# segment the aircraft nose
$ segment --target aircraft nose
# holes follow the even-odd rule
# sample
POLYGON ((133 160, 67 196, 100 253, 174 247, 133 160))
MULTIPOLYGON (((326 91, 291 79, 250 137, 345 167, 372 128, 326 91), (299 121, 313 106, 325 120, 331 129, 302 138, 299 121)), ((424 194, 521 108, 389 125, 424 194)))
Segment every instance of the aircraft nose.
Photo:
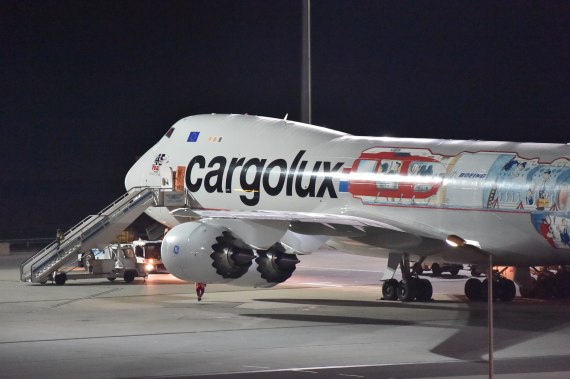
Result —
POLYGON ((125 178, 125 187, 128 191, 133 188, 143 186, 145 185, 141 164, 140 158, 129 170, 125 178))

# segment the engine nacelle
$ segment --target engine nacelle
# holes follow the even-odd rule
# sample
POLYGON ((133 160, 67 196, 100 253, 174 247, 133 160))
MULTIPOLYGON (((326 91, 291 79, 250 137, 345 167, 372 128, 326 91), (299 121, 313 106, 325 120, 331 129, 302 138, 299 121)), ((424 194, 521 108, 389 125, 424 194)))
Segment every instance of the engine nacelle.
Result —
POLYGON ((209 283, 223 282, 243 276, 248 270, 255 256, 252 250, 241 248, 232 243, 233 238, 226 228, 201 222, 191 222, 178 225, 171 229, 165 237, 162 244, 161 253, 163 262, 167 270, 173 275, 184 280, 209 283))
POLYGON ((183 280, 208 283, 225 283, 229 282, 233 285, 253 287, 271 287, 288 279, 295 269, 295 265, 299 262, 295 254, 286 254, 284 248, 280 244, 276 244, 269 249, 255 252, 247 246, 226 228, 222 226, 201 221, 179 224, 168 232, 163 241, 161 250, 162 260, 167 270, 173 275, 183 280))

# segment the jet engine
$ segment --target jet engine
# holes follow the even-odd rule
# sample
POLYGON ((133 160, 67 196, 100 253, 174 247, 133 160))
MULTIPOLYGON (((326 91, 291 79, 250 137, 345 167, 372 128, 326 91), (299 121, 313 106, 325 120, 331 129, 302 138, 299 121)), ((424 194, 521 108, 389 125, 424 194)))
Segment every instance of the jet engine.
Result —
POLYGON ((183 280, 208 283, 225 283, 229 282, 233 285, 260 287, 270 287, 289 279, 299 261, 295 254, 288 254, 280 243, 276 243, 267 250, 254 250, 231 232, 228 228, 218 224, 205 221, 195 221, 181 224, 176 226, 168 232, 163 241, 161 250, 162 260, 167 270, 173 275, 183 280))

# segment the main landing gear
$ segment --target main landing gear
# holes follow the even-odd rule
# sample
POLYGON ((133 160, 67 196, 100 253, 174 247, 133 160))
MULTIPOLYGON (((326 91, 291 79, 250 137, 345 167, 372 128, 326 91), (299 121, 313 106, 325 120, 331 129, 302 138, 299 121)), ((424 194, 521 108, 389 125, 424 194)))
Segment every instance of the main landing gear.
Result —
POLYGON ((538 269, 532 266, 532 270, 536 278, 530 276, 530 270, 524 270, 520 268, 517 268, 517 275, 521 270, 524 274, 521 273, 521 277, 529 276, 526 281, 526 285, 518 287, 522 297, 527 298, 550 299, 557 298, 562 299, 566 299, 570 298, 570 272, 566 266, 561 266, 559 267, 542 267, 538 269))
MULTIPOLYGON (((509 301, 513 300, 515 296, 516 290, 514 283, 518 284, 521 297, 526 298, 548 299, 559 298, 559 299, 570 298, 570 270, 565 266, 548 267, 544 266, 539 268, 531 267, 505 267, 499 272, 495 272, 493 276, 493 294, 494 300, 509 301), (502 276, 506 269, 514 270, 514 282, 502 276)), ((487 288, 487 279, 480 281, 474 278, 470 278, 465 285, 465 295, 471 300, 486 300, 488 291, 487 288)), ((478 266, 472 266, 472 270, 480 273, 478 266)))
MULTIPOLYGON (((492 281, 493 301, 499 300, 505 302, 510 302, 516 297, 516 287, 513 281, 502 276, 502 275, 507 268, 504 268, 501 272, 494 271, 492 277, 493 283, 492 281)), ((489 277, 481 281, 475 278, 469 278, 465 284, 465 294, 468 299, 472 301, 476 301, 487 300, 488 296, 488 283, 489 277)))
MULTIPOLYGON (((402 274, 402 280, 398 282, 396 279, 392 278, 384 281, 382 288, 382 295, 384 300, 398 300, 407 302, 415 300, 422 301, 428 301, 432 299, 433 289, 430 281, 426 279, 419 279, 414 269, 410 269, 409 254, 402 254, 399 256, 390 254, 388 269, 393 272, 399 264, 402 274)), ((415 267, 421 267, 422 259, 414 266, 415 267)))

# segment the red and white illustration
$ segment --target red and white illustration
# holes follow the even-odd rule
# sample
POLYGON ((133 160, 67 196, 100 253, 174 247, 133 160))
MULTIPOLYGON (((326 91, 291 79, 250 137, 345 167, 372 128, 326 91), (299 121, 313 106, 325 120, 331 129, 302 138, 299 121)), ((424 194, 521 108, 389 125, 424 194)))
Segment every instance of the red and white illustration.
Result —
POLYGON ((351 170, 348 190, 354 197, 362 199, 364 203, 380 203, 393 202, 421 204, 428 204, 437 193, 442 185, 446 170, 446 166, 437 157, 432 155, 428 150, 419 149, 403 151, 399 149, 379 148, 366 149, 354 162, 351 170))

